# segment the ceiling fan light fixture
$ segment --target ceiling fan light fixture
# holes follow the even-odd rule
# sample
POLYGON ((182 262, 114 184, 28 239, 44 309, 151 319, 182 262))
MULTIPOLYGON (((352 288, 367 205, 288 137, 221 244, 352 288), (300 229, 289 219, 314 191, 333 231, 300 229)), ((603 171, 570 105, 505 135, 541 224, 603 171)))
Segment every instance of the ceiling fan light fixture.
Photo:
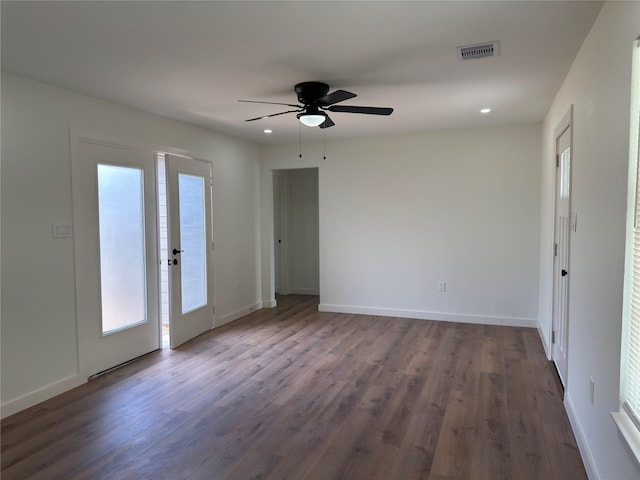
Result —
POLYGON ((298 114, 298 118, 303 125, 310 127, 316 127, 324 123, 326 119, 326 115, 322 113, 302 113, 298 114))

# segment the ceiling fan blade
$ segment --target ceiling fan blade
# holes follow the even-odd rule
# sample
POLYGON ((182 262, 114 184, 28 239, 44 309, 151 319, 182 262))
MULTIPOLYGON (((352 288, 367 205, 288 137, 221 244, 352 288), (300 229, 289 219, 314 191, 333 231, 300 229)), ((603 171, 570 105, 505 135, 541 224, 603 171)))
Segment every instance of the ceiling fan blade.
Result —
POLYGON ((302 107, 301 105, 284 103, 276 102, 256 101, 246 100, 238 100, 238 102, 245 103, 269 104, 274 105, 281 105, 299 108, 303 108, 302 107))
POLYGON ((335 124, 327 114, 324 122, 320 125, 318 126, 322 129, 328 128, 334 126, 335 124))
POLYGON ((327 106, 353 98, 357 96, 356 94, 343 90, 337 90, 325 96, 318 99, 317 103, 321 106, 327 106))
POLYGON ((379 107, 358 107, 354 105, 333 105, 326 109, 331 112, 354 113, 362 113, 366 115, 389 115, 393 112, 393 108, 379 107))
POLYGON ((356 113, 360 114, 383 115, 389 115, 393 112, 393 108, 379 107, 353 106, 343 106, 335 105, 327 108, 327 110, 333 112, 356 113))
POLYGON ((293 110, 266 115, 245 120, 245 122, 247 122, 259 120, 277 116, 290 113, 295 113, 303 111, 304 110, 297 109, 299 110, 293 110))

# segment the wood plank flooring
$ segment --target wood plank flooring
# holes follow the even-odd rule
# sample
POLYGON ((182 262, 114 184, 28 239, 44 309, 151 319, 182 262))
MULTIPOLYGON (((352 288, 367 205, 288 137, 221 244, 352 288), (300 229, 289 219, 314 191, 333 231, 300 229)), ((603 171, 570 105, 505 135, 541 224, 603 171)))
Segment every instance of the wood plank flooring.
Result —
POLYGON ((535 330, 317 312, 317 297, 293 296, 280 297, 276 309, 265 309, 203 335, 176 350, 159 351, 2 421, 1 452, 2 479, 234 479, 358 479, 497 480, 501 479, 576 480, 587 478, 561 399, 560 392, 535 330))

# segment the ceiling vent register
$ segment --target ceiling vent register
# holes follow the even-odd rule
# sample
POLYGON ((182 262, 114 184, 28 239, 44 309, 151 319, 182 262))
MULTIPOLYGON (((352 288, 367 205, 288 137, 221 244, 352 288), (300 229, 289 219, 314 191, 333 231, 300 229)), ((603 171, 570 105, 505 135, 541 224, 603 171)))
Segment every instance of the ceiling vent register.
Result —
POLYGON ((458 57, 461 60, 477 59, 487 57, 499 56, 499 41, 494 42, 457 47, 458 57))

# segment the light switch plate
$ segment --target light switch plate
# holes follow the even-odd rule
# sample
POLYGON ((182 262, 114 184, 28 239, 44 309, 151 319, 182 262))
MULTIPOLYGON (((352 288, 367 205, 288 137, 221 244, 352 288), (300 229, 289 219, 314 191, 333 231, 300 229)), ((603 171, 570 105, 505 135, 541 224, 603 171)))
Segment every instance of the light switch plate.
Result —
POLYGON ((52 234, 53 238, 68 238, 73 236, 73 225, 69 222, 53 222, 52 225, 52 234))

